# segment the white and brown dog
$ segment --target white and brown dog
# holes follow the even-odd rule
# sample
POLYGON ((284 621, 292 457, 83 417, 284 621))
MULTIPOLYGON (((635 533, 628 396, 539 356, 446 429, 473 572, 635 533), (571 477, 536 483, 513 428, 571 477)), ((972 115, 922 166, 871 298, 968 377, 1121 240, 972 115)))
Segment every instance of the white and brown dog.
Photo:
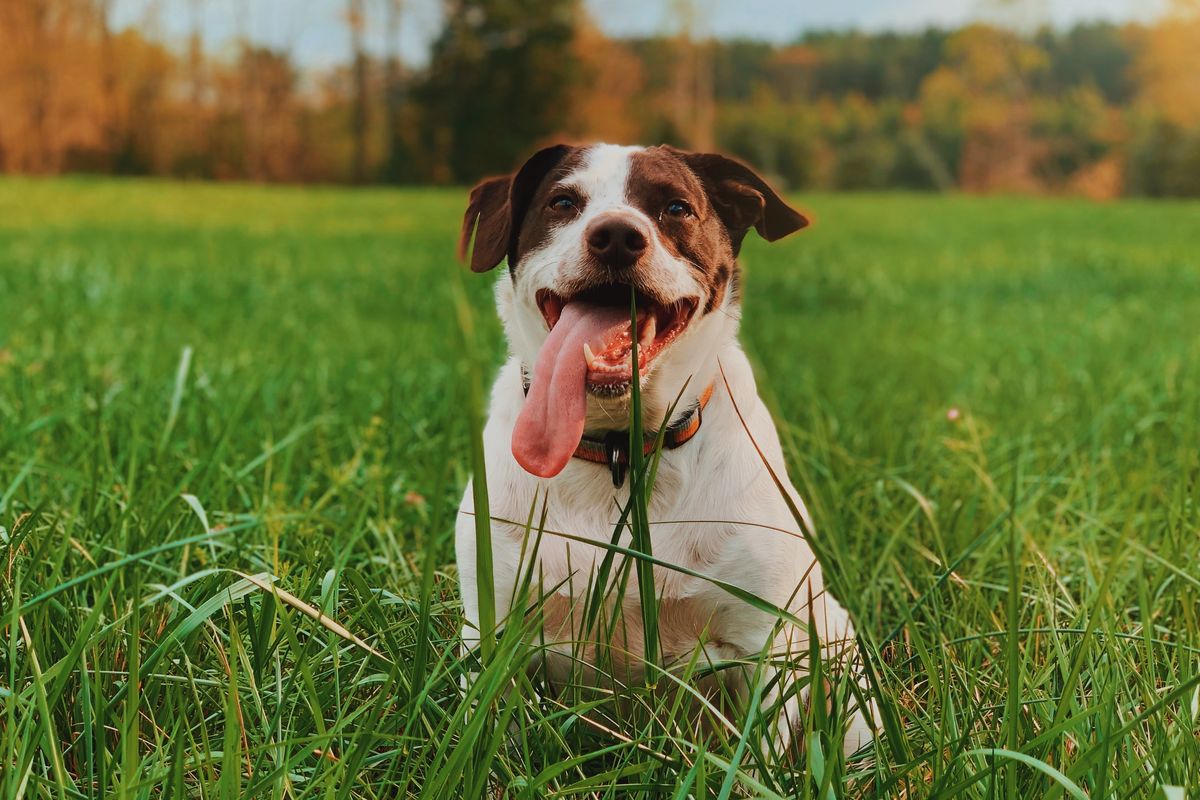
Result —
MULTIPOLYGON (((711 662, 755 658, 760 654, 806 656, 809 631, 793 621, 813 619, 826 660, 843 668, 855 662, 854 632, 846 610, 824 590, 822 574, 783 493, 806 516, 798 495, 788 482, 777 431, 757 392, 751 367, 739 344, 738 251, 751 227, 770 242, 803 228, 808 222, 748 167, 720 155, 691 153, 668 147, 558 146, 542 149, 514 174, 483 181, 471 193, 459 247, 477 273, 508 261, 509 277, 496 283, 497 307, 510 343, 510 356, 495 381, 484 439, 494 565, 495 606, 500 620, 512 611, 522 576, 532 574, 546 594, 541 610, 548 674, 563 676, 574 659, 594 657, 596 650, 579 647, 579 622, 630 487, 623 476, 628 447, 632 349, 630 299, 637 296, 636 340, 645 431, 667 427, 649 509, 653 557, 686 570, 654 567, 662 664, 686 663, 698 651, 711 662), (792 613, 793 624, 736 598, 705 577, 734 585, 792 613), (535 552, 526 537, 531 508, 546 530, 535 552)), ((478 601, 472 491, 468 487, 459 513, 456 544, 469 647, 478 643, 478 601)), ((635 577, 620 601, 623 624, 611 647, 636 662, 643 644, 635 577)), ((844 749, 852 753, 871 738, 871 713, 850 709, 844 749)), ((799 708, 781 715, 780 735, 786 741, 799 708)), ((616 544, 629 546, 628 532, 616 544)))

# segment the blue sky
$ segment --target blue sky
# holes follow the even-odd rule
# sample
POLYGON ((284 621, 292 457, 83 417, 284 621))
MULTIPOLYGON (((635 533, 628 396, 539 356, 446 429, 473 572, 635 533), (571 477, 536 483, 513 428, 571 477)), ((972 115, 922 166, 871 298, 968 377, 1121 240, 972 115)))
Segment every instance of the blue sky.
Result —
MULTIPOLYGON (((860 0, 693 0, 708 31, 721 37, 746 36, 784 42, 812 28, 916 29, 931 24, 954 25, 976 19, 990 19, 1028 27, 1047 22, 1059 25, 1094 19, 1122 20, 1151 18, 1163 7, 1164 0, 860 0)), ((303 65, 321 67, 345 60, 350 46, 344 21, 345 0, 115 0, 116 25, 149 26, 170 39, 183 39, 192 28, 193 8, 201 8, 200 22, 210 47, 229 43, 243 30, 255 41, 288 49, 303 65)), ((584 0, 592 16, 607 33, 618 35, 653 33, 672 30, 671 0, 584 0)), ((404 0, 405 10, 402 20, 402 53, 409 62, 424 62, 429 43, 440 28, 440 0, 404 0)), ((364 0, 367 7, 375 13, 369 44, 374 51, 382 48, 381 11, 385 0, 364 0)))

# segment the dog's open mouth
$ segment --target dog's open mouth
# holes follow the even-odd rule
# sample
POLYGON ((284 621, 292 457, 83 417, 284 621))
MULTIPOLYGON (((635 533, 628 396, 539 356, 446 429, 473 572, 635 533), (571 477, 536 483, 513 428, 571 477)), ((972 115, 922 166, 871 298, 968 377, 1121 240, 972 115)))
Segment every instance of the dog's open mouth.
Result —
POLYGON ((605 285, 565 297, 543 289, 535 298, 550 330, 534 365, 524 405, 513 429, 512 451, 519 464, 532 474, 548 478, 558 474, 570 460, 584 432, 588 392, 599 397, 621 397, 631 390, 632 378, 632 357, 636 346, 640 376, 648 373, 656 358, 678 338, 693 318, 699 300, 689 299, 666 303, 640 292, 633 296, 636 308, 636 326, 631 326, 630 300, 632 289, 627 285, 605 285))
MULTIPOLYGON (((634 341, 631 336, 630 313, 630 285, 610 284, 591 288, 567 298, 548 290, 539 290, 536 300, 548 326, 552 333, 569 305, 584 313, 570 315, 572 323, 588 330, 580 348, 587 368, 585 384, 588 391, 602 397, 620 396, 628 392, 631 384, 634 341)), ((696 298, 685 298, 669 303, 663 303, 638 290, 635 295, 637 312, 636 343, 640 375, 644 376, 658 356, 681 335, 691 321, 698 304, 696 298)))

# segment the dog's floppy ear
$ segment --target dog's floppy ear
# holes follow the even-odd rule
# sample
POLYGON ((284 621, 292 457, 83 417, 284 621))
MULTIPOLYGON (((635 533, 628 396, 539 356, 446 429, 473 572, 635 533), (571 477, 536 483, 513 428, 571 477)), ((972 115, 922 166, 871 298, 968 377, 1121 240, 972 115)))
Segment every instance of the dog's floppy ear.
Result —
POLYGON ((471 268, 475 272, 485 272, 499 264, 508 249, 510 224, 509 213, 509 194, 512 178, 506 175, 483 180, 472 189, 464 218, 458 246, 458 257, 464 260, 471 247, 471 268), (472 249, 472 234, 474 234, 474 245, 472 249))
POLYGON ((485 272, 497 266, 507 255, 511 265, 515 259, 515 251, 521 226, 533 196, 546 174, 561 162, 573 148, 560 144, 538 150, 515 174, 485 179, 472 189, 464 218, 458 246, 459 259, 465 259, 469 248, 471 253, 470 265, 473 272, 485 272))
POLYGON ((752 169, 738 161, 719 154, 676 151, 688 166, 701 180, 717 213, 725 224, 736 252, 751 226, 767 241, 775 241, 808 226, 809 221, 805 216, 788 205, 770 185, 752 169))

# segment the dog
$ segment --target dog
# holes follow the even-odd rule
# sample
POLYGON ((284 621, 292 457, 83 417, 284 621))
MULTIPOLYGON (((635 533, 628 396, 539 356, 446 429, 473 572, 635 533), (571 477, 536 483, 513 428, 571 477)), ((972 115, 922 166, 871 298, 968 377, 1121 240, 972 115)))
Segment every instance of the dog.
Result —
MULTIPOLYGON (((508 262, 508 275, 495 283, 496 304, 511 352, 494 383, 483 439, 490 516, 496 618, 524 614, 528 598, 520 599, 522 576, 532 577, 540 594, 541 665, 554 680, 565 681, 577 661, 598 662, 598 642, 581 646, 580 629, 592 584, 601 579, 610 544, 629 548, 631 534, 612 535, 631 488, 628 476, 633 347, 637 349, 642 424, 648 434, 661 433, 660 455, 648 508, 658 609, 660 662, 666 669, 699 656, 713 664, 770 655, 808 656, 810 619, 825 662, 849 670, 859 663, 852 623, 844 607, 824 590, 821 570, 805 538, 813 528, 787 474, 778 435, 737 338, 741 314, 738 255, 749 230, 772 242, 807 227, 808 221, 750 168, 726 156, 661 147, 598 145, 542 148, 513 174, 484 180, 470 192, 458 252, 478 274, 508 262), (732 595, 721 581, 763 599, 787 614, 774 614, 732 595), (631 299, 636 297, 636 329, 632 326, 631 299)), ((465 617, 463 646, 477 647, 480 634, 473 490, 468 484, 456 524, 456 552, 465 617)), ((634 575, 617 605, 623 622, 605 653, 621 653, 627 668, 643 656, 639 593, 634 575)), ((850 703, 842 746, 847 756, 873 739, 874 707, 869 703, 850 703)), ((787 745, 809 692, 781 690, 787 681, 773 680, 766 699, 782 702, 778 736, 787 745)), ((589 679, 616 682, 631 678, 611 667, 589 679)))

